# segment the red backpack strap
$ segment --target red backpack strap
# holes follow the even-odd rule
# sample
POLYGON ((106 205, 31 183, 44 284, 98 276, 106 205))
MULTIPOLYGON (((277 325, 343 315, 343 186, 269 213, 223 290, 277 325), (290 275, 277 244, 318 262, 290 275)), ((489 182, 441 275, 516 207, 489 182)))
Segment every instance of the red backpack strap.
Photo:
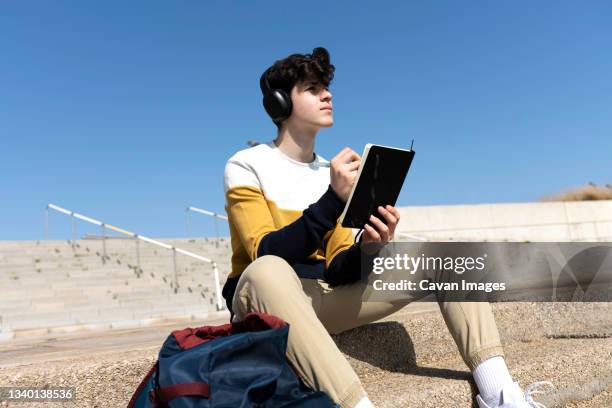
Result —
POLYGON ((257 313, 253 312, 246 315, 243 321, 216 326, 205 326, 197 328, 188 328, 174 331, 170 334, 176 339, 179 347, 183 350, 186 350, 211 340, 221 337, 225 337, 237 333, 261 331, 270 329, 274 329, 287 326, 287 323, 275 316, 263 313, 257 313))
POLYGON ((133 394, 127 406, 127 408, 133 408, 140 394, 143 390, 151 378, 155 373, 157 369, 157 361, 156 361, 147 374, 141 382, 134 393, 133 394))
POLYGON ((205 326, 197 328, 189 328, 173 331, 171 334, 176 340, 179 346, 182 350, 186 350, 208 341, 213 340, 219 337, 224 337, 231 334, 231 323, 218 326, 205 326))
POLYGON ((246 315, 245 319, 240 322, 232 323, 232 333, 250 332, 261 331, 271 329, 275 329, 287 326, 287 323, 281 319, 275 316, 263 313, 257 313, 253 312, 246 315))
POLYGON ((198 397, 208 399, 210 398, 210 388, 209 384, 202 382, 194 382, 190 383, 176 384, 149 391, 149 398, 154 407, 157 407, 166 403, 176 398, 188 396, 191 397, 198 397))

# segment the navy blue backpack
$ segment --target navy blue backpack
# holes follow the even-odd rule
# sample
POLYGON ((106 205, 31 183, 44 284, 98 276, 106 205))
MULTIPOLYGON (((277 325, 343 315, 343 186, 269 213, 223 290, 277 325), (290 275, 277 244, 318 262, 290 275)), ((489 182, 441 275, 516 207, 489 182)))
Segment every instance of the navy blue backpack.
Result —
POLYGON ((217 326, 206 326, 198 328, 189 328, 172 332, 161 348, 158 360, 138 387, 128 404, 128 408, 153 408, 157 407, 180 408, 249 408, 253 407, 278 408, 314 408, 337 407, 326 394, 312 390, 303 383, 291 368, 285 357, 289 325, 278 318, 267 314, 249 313, 244 321, 217 326))

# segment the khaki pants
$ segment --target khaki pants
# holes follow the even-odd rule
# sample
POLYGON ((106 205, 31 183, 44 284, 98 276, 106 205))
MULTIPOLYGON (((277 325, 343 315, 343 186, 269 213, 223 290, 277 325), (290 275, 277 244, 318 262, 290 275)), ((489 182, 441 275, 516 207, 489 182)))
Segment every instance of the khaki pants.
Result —
MULTIPOLYGON (((329 334, 334 334, 375 321, 391 314, 402 308, 407 303, 375 302, 363 302, 362 297, 364 286, 361 282, 333 287, 320 280, 300 279, 290 265, 279 256, 264 256, 252 262, 240 276, 232 304, 235 315, 234 320, 242 320, 247 313, 255 311, 278 316, 290 324, 287 354, 288 359, 305 383, 314 389, 324 391, 343 408, 353 407, 366 394, 357 375, 339 350, 329 334)), ((489 303, 481 302, 440 302, 440 310, 466 364, 472 370, 481 362, 489 358, 503 354, 498 332, 489 303)))

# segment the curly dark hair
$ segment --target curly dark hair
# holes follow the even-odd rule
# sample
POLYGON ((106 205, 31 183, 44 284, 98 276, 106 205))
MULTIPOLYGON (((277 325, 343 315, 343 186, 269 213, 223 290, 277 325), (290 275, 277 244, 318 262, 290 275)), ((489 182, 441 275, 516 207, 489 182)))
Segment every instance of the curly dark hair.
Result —
POLYGON ((312 54, 293 54, 283 59, 276 61, 270 68, 266 76, 271 88, 284 90, 290 97, 292 88, 298 83, 307 80, 315 80, 323 86, 328 87, 334 76, 335 67, 330 62, 330 56, 328 50, 322 47, 313 48, 312 54))

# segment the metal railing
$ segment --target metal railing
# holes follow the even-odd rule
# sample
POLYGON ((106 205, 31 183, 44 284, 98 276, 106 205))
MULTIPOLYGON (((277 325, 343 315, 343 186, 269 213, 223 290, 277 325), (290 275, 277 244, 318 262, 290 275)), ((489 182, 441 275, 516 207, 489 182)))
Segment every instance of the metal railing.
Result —
POLYGON ((221 295, 220 280, 218 268, 216 262, 211 259, 205 257, 191 252, 126 230, 107 223, 102 222, 78 213, 63 208, 52 204, 47 204, 45 211, 45 239, 48 239, 48 228, 49 210, 51 209, 71 217, 72 227, 72 245, 76 240, 76 218, 101 227, 103 249, 103 253, 102 258, 104 263, 108 258, 106 248, 106 229, 111 230, 128 236, 135 239, 138 268, 142 271, 140 267, 140 252, 139 241, 143 241, 172 251, 174 268, 174 282, 175 292, 178 288, 178 271, 176 259, 176 254, 179 253, 212 265, 214 275, 217 306, 217 310, 223 310, 224 306, 221 295))
POLYGON ((214 221, 215 229, 215 236, 217 240, 217 245, 219 240, 219 233, 218 220, 228 221, 228 217, 225 215, 206 210, 191 206, 186 209, 186 219, 187 233, 188 237, 191 237, 191 231, 192 233, 191 224, 191 213, 193 212, 213 217, 214 221))

